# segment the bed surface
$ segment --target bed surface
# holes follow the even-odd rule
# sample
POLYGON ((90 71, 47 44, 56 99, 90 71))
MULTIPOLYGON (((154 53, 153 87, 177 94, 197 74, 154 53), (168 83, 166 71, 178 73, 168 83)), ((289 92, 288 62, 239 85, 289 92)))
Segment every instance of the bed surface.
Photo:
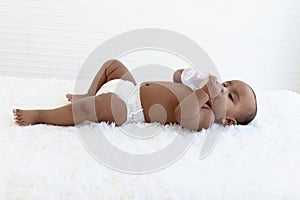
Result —
MULTIPOLYGON (((25 127, 18 127, 13 123, 12 108, 26 109, 51 108, 66 104, 65 94, 73 91, 74 82, 51 79, 26 79, 2 77, 0 81, 1 88, 0 103, 0 199, 69 199, 226 199, 300 199, 300 132, 299 128, 300 118, 300 95, 294 92, 281 90, 276 91, 256 90, 258 101, 258 114, 255 120, 248 126, 234 126, 223 128, 219 125, 213 125, 210 129, 199 132, 194 132, 195 136, 194 142, 182 158, 169 167, 155 173, 140 175, 132 175, 120 173, 102 165, 89 154, 81 143, 75 127, 62 127, 46 125, 37 125, 25 127), (204 160, 199 160, 200 150, 207 134, 216 130, 220 130, 222 134, 214 150, 204 160)), ((176 125, 161 127, 164 131, 150 144, 146 141, 131 141, 115 127, 104 123, 86 123, 83 127, 93 130, 102 129, 107 133, 107 137, 120 148, 128 148, 128 151, 150 151, 161 147, 173 139, 176 134, 182 134, 190 132, 176 125)), ((154 128, 161 125, 153 124, 154 128)))

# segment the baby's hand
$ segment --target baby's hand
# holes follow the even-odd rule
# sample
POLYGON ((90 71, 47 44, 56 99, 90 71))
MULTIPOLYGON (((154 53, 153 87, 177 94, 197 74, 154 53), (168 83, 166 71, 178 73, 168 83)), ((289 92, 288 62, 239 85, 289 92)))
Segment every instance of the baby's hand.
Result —
POLYGON ((214 75, 209 75, 209 76, 205 84, 202 88, 209 96, 210 99, 212 99, 216 97, 220 94, 221 94, 223 88, 221 84, 217 81, 217 77, 213 76, 214 75))

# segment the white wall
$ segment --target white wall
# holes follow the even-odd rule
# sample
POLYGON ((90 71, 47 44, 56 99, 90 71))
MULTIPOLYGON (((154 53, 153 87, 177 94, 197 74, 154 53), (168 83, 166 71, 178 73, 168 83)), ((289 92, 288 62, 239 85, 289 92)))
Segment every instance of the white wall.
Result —
MULTIPOLYGON (((139 28, 152 27, 169 29, 183 34, 194 40, 205 49, 218 68, 223 79, 241 79, 248 82, 256 88, 277 89, 288 89, 300 92, 300 1, 292 0, 199 0, 178 1, 170 0, 159 1, 155 0, 87 0, 0 0, 0 75, 5 76, 38 77, 46 78, 53 77, 63 79, 75 79, 81 65, 91 51, 104 41, 122 32, 139 28)), ((128 65, 132 67, 141 63, 141 57, 130 56, 127 60, 128 65)), ((160 62, 165 62, 175 68, 179 67, 183 64, 165 60, 160 62)), ((144 64, 152 61, 153 57, 149 56, 148 60, 144 56, 143 60, 144 64)))

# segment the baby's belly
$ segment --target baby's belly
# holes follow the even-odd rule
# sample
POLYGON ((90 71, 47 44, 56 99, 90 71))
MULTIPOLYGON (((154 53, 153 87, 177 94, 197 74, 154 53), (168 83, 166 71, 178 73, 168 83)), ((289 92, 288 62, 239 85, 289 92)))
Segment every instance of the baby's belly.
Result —
POLYGON ((170 123, 177 123, 174 117, 174 111, 180 101, 193 92, 189 87, 188 87, 180 83, 168 82, 164 82, 158 81, 160 82, 143 82, 140 87, 141 102, 143 109, 145 120, 148 122, 158 122, 163 124, 170 123))

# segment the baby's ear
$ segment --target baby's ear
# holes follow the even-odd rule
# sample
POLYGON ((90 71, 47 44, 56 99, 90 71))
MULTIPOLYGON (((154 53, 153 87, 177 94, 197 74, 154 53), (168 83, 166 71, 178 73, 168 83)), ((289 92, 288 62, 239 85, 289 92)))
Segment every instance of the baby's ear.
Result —
POLYGON ((227 117, 222 119, 222 123, 224 126, 233 125, 237 125, 237 123, 236 119, 235 119, 231 117, 227 117))

